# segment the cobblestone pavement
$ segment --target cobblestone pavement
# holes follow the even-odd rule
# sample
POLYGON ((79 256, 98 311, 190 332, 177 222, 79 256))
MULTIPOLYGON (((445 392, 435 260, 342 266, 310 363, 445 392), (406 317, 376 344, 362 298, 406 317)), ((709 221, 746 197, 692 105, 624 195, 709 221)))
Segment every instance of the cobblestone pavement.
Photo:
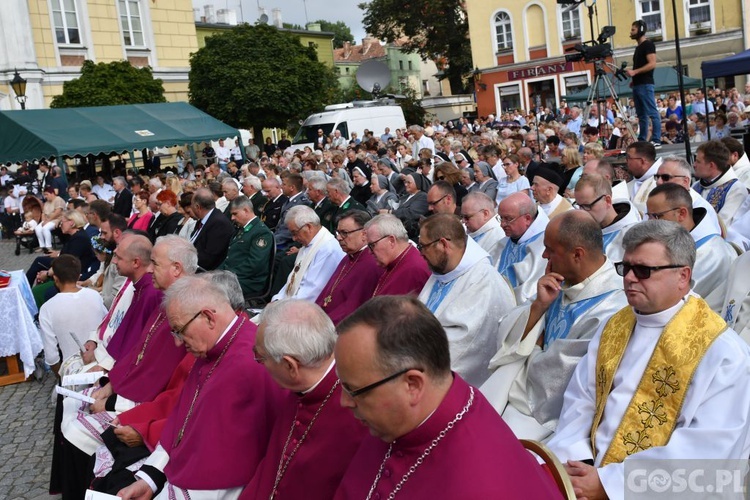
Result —
MULTIPOLYGON (((0 388, 0 499, 52 500, 60 497, 48 495, 48 488, 52 449, 52 429, 54 410, 51 395, 54 385, 54 377, 48 376, 43 383, 33 380, 0 388)), ((15 241, 0 240, 0 269, 9 270, 27 269, 37 254, 29 254, 25 248, 19 256, 14 255, 15 241)), ((5 370, 5 366, 0 366, 0 370, 5 370)))

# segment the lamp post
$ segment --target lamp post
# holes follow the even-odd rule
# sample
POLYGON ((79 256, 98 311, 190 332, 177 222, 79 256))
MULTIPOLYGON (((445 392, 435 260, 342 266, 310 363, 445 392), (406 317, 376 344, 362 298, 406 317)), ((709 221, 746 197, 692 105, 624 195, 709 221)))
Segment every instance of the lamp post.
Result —
POLYGON ((16 99, 21 106, 22 111, 26 109, 25 103, 27 98, 26 94, 26 90, 27 80, 21 77, 17 70, 15 70, 14 76, 10 83, 13 90, 16 95, 16 99))

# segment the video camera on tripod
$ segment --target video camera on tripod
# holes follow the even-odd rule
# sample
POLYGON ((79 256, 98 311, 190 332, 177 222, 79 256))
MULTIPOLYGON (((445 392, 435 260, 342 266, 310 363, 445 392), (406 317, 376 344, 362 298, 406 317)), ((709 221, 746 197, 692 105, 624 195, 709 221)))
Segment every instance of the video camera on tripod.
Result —
POLYGON ((565 55, 566 62, 576 62, 582 60, 589 63, 603 60, 613 55, 612 44, 605 42, 614 35, 616 31, 616 27, 612 26, 604 26, 597 39, 578 44, 566 51, 575 53, 565 55))

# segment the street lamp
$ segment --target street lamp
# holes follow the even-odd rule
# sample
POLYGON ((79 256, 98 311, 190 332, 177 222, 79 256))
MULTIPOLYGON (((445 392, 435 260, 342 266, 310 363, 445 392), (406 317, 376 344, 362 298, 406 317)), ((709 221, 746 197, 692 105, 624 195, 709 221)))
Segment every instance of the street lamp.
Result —
POLYGON ((481 82, 482 78, 482 72, 475 65, 475 69, 472 73, 473 79, 474 79, 474 83, 479 86, 482 90, 486 90, 487 86, 487 85, 481 82))
POLYGON ((26 90, 27 80, 21 77, 17 70, 16 70, 13 78, 10 82, 11 87, 16 95, 16 99, 21 106, 22 111, 26 109, 25 103, 27 98, 26 94, 26 90))

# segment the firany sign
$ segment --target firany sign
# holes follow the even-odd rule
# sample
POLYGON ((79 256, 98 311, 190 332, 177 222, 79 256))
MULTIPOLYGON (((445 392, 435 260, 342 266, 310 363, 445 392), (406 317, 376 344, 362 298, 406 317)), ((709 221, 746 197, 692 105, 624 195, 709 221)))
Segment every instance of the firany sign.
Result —
POLYGON ((508 76, 508 80, 516 80, 534 77, 557 74, 569 72, 573 69, 573 62, 559 62, 561 63, 548 64, 518 69, 507 72, 508 76))

